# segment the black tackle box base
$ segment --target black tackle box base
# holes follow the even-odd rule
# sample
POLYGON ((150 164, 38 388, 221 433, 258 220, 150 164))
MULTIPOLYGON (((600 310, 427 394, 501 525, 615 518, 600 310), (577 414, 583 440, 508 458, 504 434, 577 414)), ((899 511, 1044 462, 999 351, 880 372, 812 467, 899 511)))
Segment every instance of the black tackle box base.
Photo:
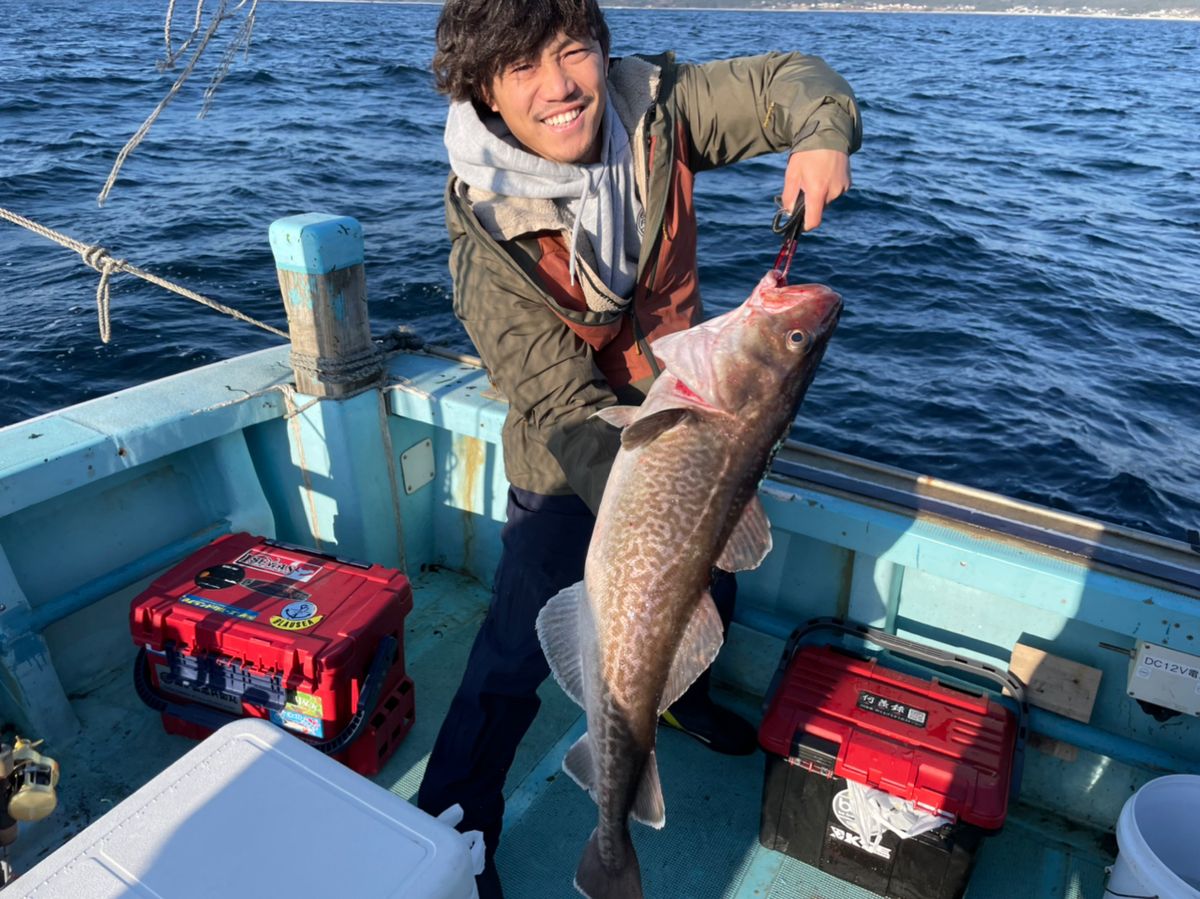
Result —
POLYGON ((837 818, 835 798, 848 787, 845 779, 807 770, 777 756, 767 754, 759 843, 843 880, 890 899, 959 899, 966 890, 977 849, 988 832, 969 824, 952 824, 905 840, 888 831, 877 848, 865 849, 856 831, 837 818))

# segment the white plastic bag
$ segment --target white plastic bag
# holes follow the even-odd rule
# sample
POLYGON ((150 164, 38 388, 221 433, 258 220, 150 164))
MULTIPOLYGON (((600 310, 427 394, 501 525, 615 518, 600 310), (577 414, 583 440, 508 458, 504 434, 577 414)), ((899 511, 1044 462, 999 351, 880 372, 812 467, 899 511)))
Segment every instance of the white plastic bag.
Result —
POLYGON ((834 796, 833 809, 837 817, 847 829, 857 833, 864 847, 869 851, 878 847, 887 831, 895 833, 902 839, 911 838, 955 822, 955 817, 945 814, 934 814, 917 808, 912 801, 899 799, 883 791, 847 780, 847 788, 834 796))

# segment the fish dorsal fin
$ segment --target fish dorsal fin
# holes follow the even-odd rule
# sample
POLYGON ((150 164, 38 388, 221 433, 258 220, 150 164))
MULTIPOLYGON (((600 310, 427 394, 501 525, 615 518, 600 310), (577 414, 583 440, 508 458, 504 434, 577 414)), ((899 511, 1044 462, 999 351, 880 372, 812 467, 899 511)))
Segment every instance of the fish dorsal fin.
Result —
POLYGON ((674 658, 664 689, 658 710, 660 714, 676 701, 713 662, 723 642, 723 628, 720 616, 710 594, 705 590, 688 624, 674 658))
POLYGON ((622 405, 617 405, 604 408, 593 414, 593 417, 599 418, 619 429, 623 429, 633 422, 640 410, 638 406, 622 405))
MULTIPOLYGON (((665 805, 657 765, 655 752, 651 749, 630 814, 634 819, 653 828, 660 829, 665 825, 665 805)), ((597 801, 596 785, 597 775, 593 742, 589 734, 585 734, 574 743, 565 756, 562 767, 572 780, 589 794, 593 801, 597 801)))
POLYGON ((716 406, 714 391, 712 358, 716 349, 722 323, 723 316, 680 331, 661 337, 652 342, 651 349, 654 355, 668 372, 680 379, 690 391, 697 395, 709 406, 716 406))
POLYGON ((581 581, 562 590, 548 601, 537 617, 536 628, 539 641, 555 679, 567 695, 579 705, 586 708, 583 671, 583 659, 584 637, 591 645, 596 641, 585 584, 581 581))
POLYGON ((730 572, 750 570, 758 567, 772 547, 773 542, 769 521, 759 496, 755 494, 748 501, 726 543, 716 563, 717 567, 730 572))

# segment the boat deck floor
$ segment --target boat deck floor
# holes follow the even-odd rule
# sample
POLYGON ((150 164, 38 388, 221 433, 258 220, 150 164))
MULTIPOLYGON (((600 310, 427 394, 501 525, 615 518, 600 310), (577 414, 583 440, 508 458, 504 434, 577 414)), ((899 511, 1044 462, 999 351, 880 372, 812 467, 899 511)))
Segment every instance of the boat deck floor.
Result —
MULTIPOLYGON (((874 895, 759 845, 757 839, 764 761, 761 753, 741 758, 719 756, 676 731, 662 731, 657 751, 667 810, 667 826, 659 831, 633 824, 647 897, 698 899, 811 899, 869 899, 874 895)), ((510 899, 546 899, 576 895, 570 885, 579 854, 595 823, 595 805, 559 768, 565 751, 584 729, 582 713, 550 679, 541 689, 542 709, 520 749, 508 780, 505 831, 496 861, 510 899)), ((59 809, 46 821, 24 826, 9 856, 18 872, 28 868, 195 745, 191 740, 165 734, 157 716, 136 699, 127 666, 88 694, 71 698, 85 734, 68 748, 45 747, 62 765, 59 809)), ((415 607, 407 622, 406 665, 416 687, 416 722, 407 738, 374 781, 407 799, 414 798, 445 707, 451 699, 487 602, 488 591, 476 581, 445 570, 421 573, 414 578, 415 607)), ((1022 804, 1011 810, 1006 828, 981 846, 967 899, 1010 899, 1015 895, 1069 899, 1099 896, 1103 890, 1104 866, 1113 863, 1108 838, 1022 804)), ((722 689, 720 699, 756 722, 760 714, 756 697, 722 689)))

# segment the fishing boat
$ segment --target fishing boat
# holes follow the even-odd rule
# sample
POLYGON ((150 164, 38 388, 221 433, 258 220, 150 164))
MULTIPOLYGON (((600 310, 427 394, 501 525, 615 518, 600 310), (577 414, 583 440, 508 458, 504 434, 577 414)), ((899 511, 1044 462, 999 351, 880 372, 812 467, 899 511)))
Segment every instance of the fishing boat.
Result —
MULTIPOLYGON (((405 667, 415 686, 414 726, 372 781, 410 801, 489 599, 507 493, 500 436, 507 408, 477 360, 404 339, 372 340, 366 313, 361 230, 352 218, 311 215, 276 222, 271 233, 293 344, 259 351, 122 391, 0 429, 0 706, 3 722, 61 764, 57 810, 40 821, 23 824, 7 859, 20 876, 198 745, 170 733, 134 689, 129 603, 161 573, 224 534, 248 533, 324 553, 402 569, 412 581, 414 604, 403 634, 405 667)), ((1161 685, 1160 672, 1138 675, 1147 647, 1177 660, 1200 656, 1200 556, 1196 547, 788 441, 759 490, 773 529, 774 548, 759 569, 740 575, 737 614, 714 671, 720 699, 758 722, 790 635, 811 620, 836 617, 1019 677, 1028 703, 1024 752, 1004 825, 979 846, 967 897, 1099 897, 1117 851, 1114 829, 1123 805, 1143 784, 1162 775, 1200 772, 1195 669, 1181 668, 1192 699, 1152 701, 1140 683, 1161 685)), ((765 757, 719 757, 677 731, 660 729, 658 755, 668 816, 662 831, 633 825, 647 897, 867 897, 875 895, 759 842, 765 757)), ((508 895, 519 899, 569 896, 576 862, 595 822, 595 805, 561 770, 563 755, 585 728, 581 710, 550 679, 541 689, 542 708, 508 776, 504 837, 496 858, 508 895)))

